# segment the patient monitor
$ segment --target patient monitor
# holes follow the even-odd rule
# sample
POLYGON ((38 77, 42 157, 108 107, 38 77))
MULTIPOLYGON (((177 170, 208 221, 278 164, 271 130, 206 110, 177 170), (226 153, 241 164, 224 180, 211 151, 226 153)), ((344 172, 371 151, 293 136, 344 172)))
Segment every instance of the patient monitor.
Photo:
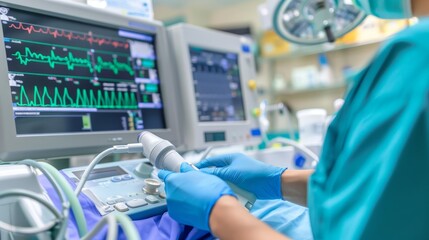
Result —
POLYGON ((182 132, 187 149, 199 149, 211 146, 238 144, 249 144, 258 142, 260 133, 257 124, 257 120, 251 115, 251 110, 257 106, 256 94, 249 89, 247 81, 254 80, 255 74, 254 60, 249 39, 231 34, 184 24, 169 27, 168 32, 171 49, 174 54, 174 61, 178 71, 175 80, 180 84, 181 102, 182 132))
MULTIPOLYGON (((176 82, 172 79, 166 31, 161 23, 130 17, 72 2, 48 0, 0 0, 1 25, 0 30, 0 76, 0 161, 6 161, 72 156, 83 154, 94 154, 112 146, 137 142, 138 135, 143 131, 150 131, 177 146, 182 145, 177 120, 176 82)), ((101 216, 115 211, 124 212, 136 218, 151 216, 166 211, 165 195, 156 183, 151 185, 152 165, 145 160, 100 164, 89 177, 88 183, 83 191, 88 198, 92 200, 101 216), (154 189, 147 187, 155 185, 154 189)), ((14 189, 23 189, 43 195, 43 191, 31 169, 26 166, 2 166, 0 172, 11 172, 0 179, 1 190, 14 189), (14 184, 7 184, 12 179, 14 184)), ((71 183, 78 183, 85 167, 63 170, 64 174, 71 183)), ((5 215, 0 220, 23 219, 35 211, 24 211, 18 215, 19 211, 13 211, 14 215, 5 215)), ((0 209, 5 211, 15 206, 24 206, 1 200, 0 209)), ((37 219, 30 215, 28 219, 37 219)))
POLYGON ((181 145, 178 129, 175 84, 172 79, 168 57, 168 50, 166 33, 161 23, 143 20, 89 7, 79 3, 49 0, 0 0, 1 19, 0 36, 3 40, 0 44, 0 110, 0 160, 34 159, 95 153, 113 145, 135 142, 139 133, 143 130, 148 130, 176 145, 181 145))

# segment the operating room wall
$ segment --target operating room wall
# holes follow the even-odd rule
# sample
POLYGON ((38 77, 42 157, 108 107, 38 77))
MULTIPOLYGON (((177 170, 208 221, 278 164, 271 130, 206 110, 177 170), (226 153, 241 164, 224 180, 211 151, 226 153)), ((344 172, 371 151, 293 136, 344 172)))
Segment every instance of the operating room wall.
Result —
MULTIPOLYGON (((155 4, 154 8, 155 18, 163 21, 172 19, 183 18, 189 23, 201 26, 210 27, 222 28, 248 26, 252 28, 254 40, 258 40, 261 33, 259 16, 257 10, 258 5, 263 2, 260 0, 251 0, 247 1, 241 2, 235 4, 233 3, 226 6, 216 7, 209 6, 206 8, 199 6, 187 6, 183 7, 173 6, 158 6, 155 4)), ((255 80, 258 82, 259 88, 263 90, 263 93, 269 93, 270 81, 266 78, 269 74, 269 69, 267 65, 262 62, 259 64, 258 75, 255 80)), ((269 97, 265 95, 264 97, 269 97)))
MULTIPOLYGON (((312 65, 318 67, 318 57, 315 55, 272 61, 262 58, 258 59, 258 75, 256 79, 262 94, 261 99, 265 98, 271 101, 271 103, 280 102, 285 102, 295 111, 311 108, 325 108, 331 115, 334 111, 333 103, 335 99, 343 97, 345 91, 344 80, 344 71, 348 68, 357 71, 365 66, 373 56, 380 44, 370 44, 344 50, 331 52, 327 54, 328 59, 333 73, 333 85, 338 87, 326 88, 322 90, 308 91, 291 91, 290 86, 292 70, 301 67, 312 65), (274 77, 281 75, 287 87, 282 91, 276 90, 274 84, 274 77)), ((183 16, 186 21, 192 24, 211 27, 234 27, 247 25, 252 27, 253 35, 254 39, 259 40, 263 32, 260 25, 261 20, 257 11, 257 6, 264 2, 260 0, 254 1, 252 0, 215 8, 205 9, 189 7, 182 9, 175 7, 162 6, 154 9, 156 19, 165 20, 179 16, 183 16)), ((281 131, 287 129, 286 122, 283 116, 272 115, 272 129, 281 131)))
MULTIPOLYGON (((220 6, 217 4, 206 5, 206 6, 199 4, 185 4, 180 6, 174 5, 160 5, 154 4, 154 8, 155 18, 161 20, 166 20, 176 18, 183 15, 188 23, 194 24, 202 26, 221 27, 251 25, 253 29, 258 30, 260 25, 257 14, 257 6, 263 1, 259 0, 249 0, 247 1, 240 1, 237 3, 232 2, 225 6, 220 6)), ((185 2, 192 2, 190 1, 182 1, 185 2)))
MULTIPOLYGON (((306 91, 294 91, 291 86, 291 77, 293 69, 311 65, 318 67, 318 59, 317 55, 306 56, 273 61, 262 58, 258 58, 258 74, 256 78, 261 95, 260 99, 268 99, 271 103, 284 102, 291 106, 292 109, 296 111, 309 108, 324 108, 330 113, 334 112, 333 103, 335 99, 344 96, 345 87, 340 85, 344 82, 343 72, 345 68, 350 68, 354 70, 358 70, 365 66, 372 57, 380 44, 370 44, 372 45, 362 46, 345 50, 331 52, 327 54, 328 59, 333 73, 334 85, 340 87, 327 88, 322 90, 306 91), (274 78, 279 76, 284 79, 286 88, 281 91, 275 88, 274 78)), ((154 7, 155 19, 166 21, 174 19, 182 19, 189 23, 207 27, 227 28, 234 27, 251 26, 254 38, 257 42, 261 37, 263 32, 261 28, 261 20, 257 10, 258 6, 265 1, 259 0, 231 1, 227 4, 216 4, 216 2, 206 1, 175 1, 171 5, 159 4, 154 0, 154 7)), ((273 116, 273 128, 281 130, 285 128, 285 122, 282 116, 273 116)), ((84 2, 84 0, 72 0, 75 1, 84 2)))
MULTIPOLYGON (((379 44, 372 44, 356 48, 351 48, 346 50, 330 52, 326 54, 332 70, 333 77, 333 81, 332 85, 325 88, 296 91, 288 89, 290 85, 290 77, 293 69, 310 65, 318 65, 318 56, 314 55, 292 59, 275 61, 274 71, 277 76, 280 75, 284 80, 289 82, 285 90, 281 91, 274 90, 273 84, 273 80, 269 79, 270 74, 260 77, 268 82, 267 85, 271 87, 272 101, 286 103, 294 112, 305 109, 314 108, 322 108, 327 110, 328 114, 333 114, 335 111, 333 102, 339 98, 345 98, 346 83, 347 79, 344 73, 346 68, 354 72, 358 72, 368 64, 379 47, 379 44)), ((277 115, 272 115, 272 129, 279 131, 283 131, 288 129, 287 122, 283 116, 277 115)), ((295 124, 294 128, 298 127, 295 124)))

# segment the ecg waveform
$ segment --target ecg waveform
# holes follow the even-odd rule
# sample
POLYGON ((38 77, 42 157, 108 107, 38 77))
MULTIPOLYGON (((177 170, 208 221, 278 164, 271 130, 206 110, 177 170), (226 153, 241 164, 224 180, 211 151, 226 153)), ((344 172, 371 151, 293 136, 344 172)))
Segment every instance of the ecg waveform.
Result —
POLYGON ((27 65, 32 62, 39 63, 43 63, 48 64, 50 68, 55 69, 56 65, 66 65, 68 70, 73 70, 77 67, 83 67, 88 68, 91 73, 95 71, 99 73, 104 70, 110 70, 117 75, 121 71, 126 71, 130 76, 134 76, 135 73, 130 63, 124 63, 120 62, 115 58, 111 61, 106 61, 100 56, 96 57, 96 60, 94 64, 91 60, 91 56, 89 55, 85 58, 79 58, 74 56, 72 52, 68 52, 67 56, 60 56, 56 54, 54 50, 51 50, 49 55, 33 52, 29 47, 25 47, 24 53, 18 51, 11 55, 17 59, 21 65, 27 65))
POLYGON ((43 34, 50 35, 55 38, 64 38, 70 40, 79 40, 88 42, 91 45, 95 44, 99 46, 108 45, 118 48, 129 49, 129 43, 125 42, 117 41, 106 38, 100 38, 94 37, 91 33, 87 33, 77 34, 73 32, 62 29, 57 29, 49 27, 36 27, 33 25, 24 26, 26 25, 22 23, 16 24, 11 23, 8 27, 12 29, 21 30, 27 32, 28 34, 37 33, 43 34))
POLYGON ((136 93, 108 91, 97 90, 95 93, 95 90, 77 89, 75 94, 75 98, 71 97, 68 89, 64 88, 62 92, 55 86, 53 96, 50 94, 47 87, 45 87, 41 90, 36 86, 34 86, 32 99, 30 99, 24 86, 20 86, 20 98, 16 105, 20 107, 64 107, 87 108, 112 109, 138 109, 138 106, 136 93))

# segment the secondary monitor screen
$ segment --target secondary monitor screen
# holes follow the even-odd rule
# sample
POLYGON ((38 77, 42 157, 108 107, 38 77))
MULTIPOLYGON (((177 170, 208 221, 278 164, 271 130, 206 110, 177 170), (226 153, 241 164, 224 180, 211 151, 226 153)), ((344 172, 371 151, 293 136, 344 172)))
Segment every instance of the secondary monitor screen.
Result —
POLYGON ((193 79, 198 115, 199 122, 214 122, 237 121, 246 121, 239 69, 239 55, 235 53, 222 52, 209 50, 198 47, 190 46, 190 54, 192 66, 193 79))
POLYGON ((105 27, 39 14, 32 13, 12 8, 0 7, 1 17, 8 68, 8 75, 17 134, 21 135, 110 131, 121 131, 166 128, 157 63, 156 44, 156 35, 105 27))

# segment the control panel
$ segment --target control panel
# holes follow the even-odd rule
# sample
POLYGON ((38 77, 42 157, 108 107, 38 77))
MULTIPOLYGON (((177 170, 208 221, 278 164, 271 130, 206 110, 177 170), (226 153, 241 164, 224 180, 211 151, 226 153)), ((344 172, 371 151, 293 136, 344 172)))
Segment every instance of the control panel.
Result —
MULTIPOLYGON (((91 173, 82 191, 94 204, 97 210, 102 216, 116 211, 126 213, 133 219, 141 219, 161 214, 167 210, 165 197, 164 184, 153 175, 154 166, 146 159, 135 160, 98 164, 91 173)), ((77 167, 63 170, 64 174, 73 182, 77 185, 84 172, 87 167, 77 167)))

